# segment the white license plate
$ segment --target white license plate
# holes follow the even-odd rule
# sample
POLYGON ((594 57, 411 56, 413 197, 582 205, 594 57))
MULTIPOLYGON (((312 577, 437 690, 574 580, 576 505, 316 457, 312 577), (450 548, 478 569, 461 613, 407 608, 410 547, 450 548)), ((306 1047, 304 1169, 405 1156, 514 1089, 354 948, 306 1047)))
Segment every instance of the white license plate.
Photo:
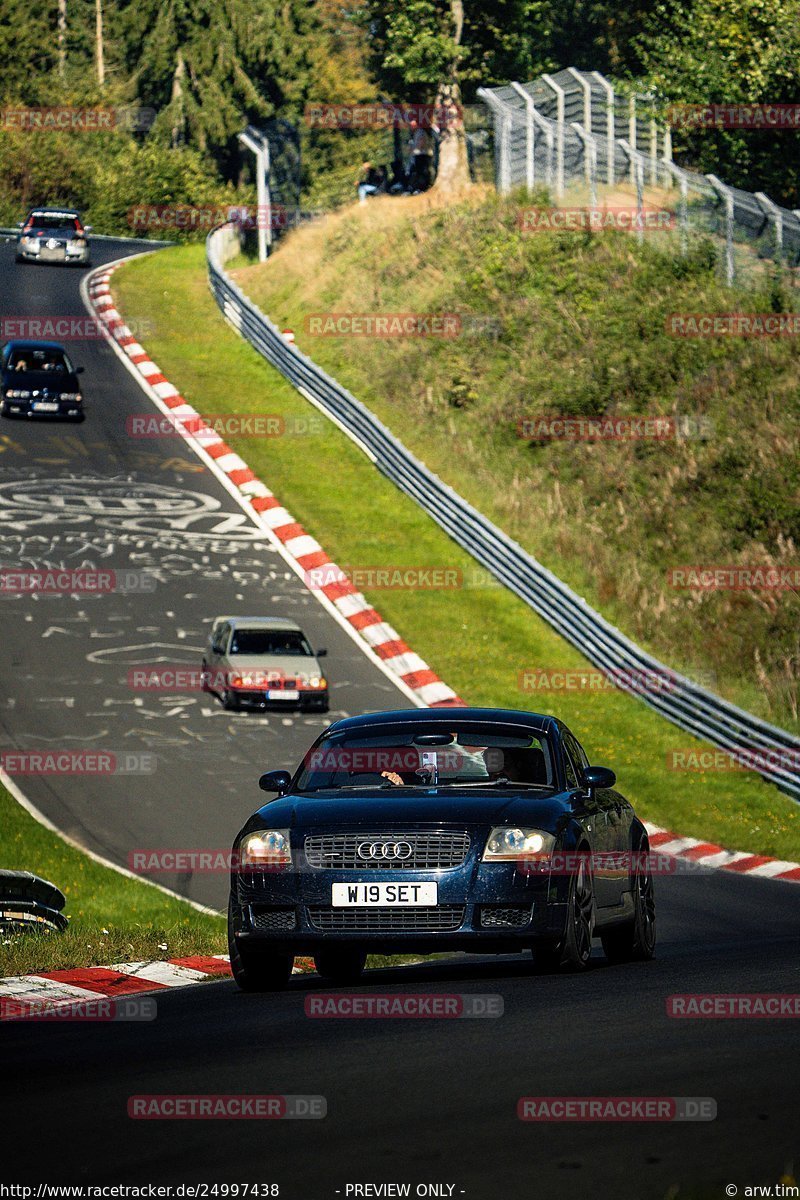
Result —
POLYGON ((59 404, 56 402, 46 402, 40 401, 33 403, 33 408, 35 411, 50 412, 56 412, 59 408, 59 404))
POLYGON ((372 907, 435 906, 438 901, 438 886, 437 882, 412 883, 336 883, 332 884, 332 907, 372 907))
POLYGON ((266 698, 269 700, 295 700, 299 699, 299 691, 295 689, 275 689, 266 691, 266 698))

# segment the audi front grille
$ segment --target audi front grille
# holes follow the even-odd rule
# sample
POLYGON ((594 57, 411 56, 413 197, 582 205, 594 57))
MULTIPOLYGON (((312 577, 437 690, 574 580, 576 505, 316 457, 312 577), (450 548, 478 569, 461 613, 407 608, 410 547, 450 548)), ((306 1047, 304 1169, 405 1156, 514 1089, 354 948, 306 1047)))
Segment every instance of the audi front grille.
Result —
POLYGON ((463 864, 469 851, 470 838, 467 832, 390 832, 310 835, 306 837, 304 846, 306 861, 310 867, 339 870, 344 869, 437 870, 457 868, 463 864))
POLYGON ((395 931, 426 932, 441 932, 457 930, 463 923, 465 912, 464 905, 440 905, 435 907, 381 908, 337 908, 317 906, 308 907, 307 912, 309 922, 313 928, 328 932, 344 931, 373 932, 395 931))

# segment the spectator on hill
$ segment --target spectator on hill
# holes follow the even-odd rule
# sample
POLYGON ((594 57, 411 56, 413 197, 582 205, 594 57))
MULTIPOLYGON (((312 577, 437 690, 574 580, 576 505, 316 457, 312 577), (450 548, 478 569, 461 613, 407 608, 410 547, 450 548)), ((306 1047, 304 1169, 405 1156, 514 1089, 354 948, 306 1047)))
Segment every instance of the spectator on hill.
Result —
POLYGON ((410 135, 409 142, 410 157, 408 177, 408 184, 409 190, 413 194, 427 190, 431 184, 430 176, 432 153, 432 139, 430 133, 422 126, 416 118, 412 117, 409 122, 410 135))
POLYGON ((359 200, 360 204, 366 204, 368 196, 377 194, 385 190, 386 184, 386 173, 382 167, 373 165, 370 161, 365 161, 362 165, 361 172, 356 182, 359 200))

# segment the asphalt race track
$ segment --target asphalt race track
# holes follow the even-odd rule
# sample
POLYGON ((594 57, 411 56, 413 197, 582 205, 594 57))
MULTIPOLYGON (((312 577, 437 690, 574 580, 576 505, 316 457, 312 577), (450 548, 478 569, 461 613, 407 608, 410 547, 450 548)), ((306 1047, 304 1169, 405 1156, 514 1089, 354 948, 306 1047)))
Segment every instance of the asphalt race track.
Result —
MULTIPOLYGON (((307 1018, 303 1000, 320 985, 314 977, 295 977, 284 994, 244 996, 228 981, 157 994, 158 1016, 151 1024, 15 1023, 1 1027, 3 1180, 16 1183, 278 1183, 281 1196, 303 1200, 344 1197, 352 1184, 446 1185, 440 1196, 657 1200, 675 1184, 692 1200, 725 1195, 725 1186, 773 1183, 800 1164, 796 1020, 675 1020, 666 1015, 666 997, 678 993, 800 993, 800 887, 786 883, 705 872, 658 879, 659 949, 654 963, 609 968, 598 949, 592 969, 580 977, 536 975, 524 959, 458 959, 366 974, 360 993, 499 994, 505 1014, 495 1019, 345 1020, 307 1018), (328 1103, 324 1121, 135 1121, 126 1116, 129 1096, 168 1093, 322 1095, 328 1103), (521 1096, 712 1097, 718 1114, 712 1122, 599 1124, 522 1123, 515 1113, 521 1096)), ((231 716, 207 697, 132 695, 125 674, 137 655, 196 663, 210 616, 227 610, 274 610, 300 617, 315 644, 330 647, 332 715, 407 703, 245 523, 225 490, 174 439, 146 445, 126 437, 124 417, 148 409, 136 386, 102 342, 76 346, 91 407, 82 427, 1 423, 2 562, 45 560, 160 568, 164 577, 155 594, 69 600, 2 598, 7 649, 2 658, 2 741, 5 748, 53 744, 156 751, 157 769, 147 777, 21 779, 24 791, 51 819, 92 848, 123 864, 132 847, 228 846, 240 819, 258 803, 258 771, 292 765, 325 717, 231 716), (180 492, 193 504, 188 530, 176 528, 168 506, 119 509, 119 480, 141 501, 180 492)), ((76 273, 13 265, 10 246, 2 251, 2 312, 7 315, 83 314, 76 273)), ((164 879, 194 899, 221 905, 223 877, 164 879)), ((104 242, 94 261, 120 256, 120 246, 104 242)))
MULTIPOLYGON (((106 776, 31 776, 17 781, 31 801, 64 832, 123 866, 135 849, 228 849, 241 822, 263 799, 256 782, 262 770, 294 767, 323 725, 346 714, 412 705, 315 600, 257 527, 179 437, 134 438, 126 431, 126 418, 157 411, 105 342, 98 339, 66 344, 75 362, 85 367, 86 420, 81 424, 0 420, 0 560, 2 564, 157 571, 156 591, 62 597, 0 596, 6 650, 0 660, 0 741, 3 749, 100 749, 120 755, 153 754, 156 761, 122 760, 154 771, 106 776), (199 666, 212 617, 227 612, 286 615, 300 621, 314 646, 329 648, 324 664, 331 681, 331 714, 228 714, 211 695, 141 691, 129 686, 129 671, 144 664, 199 666)), ((79 293, 82 270, 14 263, 13 244, 0 244, 0 317, 88 317, 79 293)), ((223 908, 228 889, 224 875, 152 876, 202 904, 223 908)), ((142 249, 125 242, 94 241, 92 254, 96 265, 142 249)))
POLYGON ((278 1182, 281 1197, 314 1200, 344 1195, 347 1183, 450 1183, 473 1200, 532 1197, 663 1198, 674 1182, 706 1186, 681 1189, 680 1196, 722 1197, 725 1184, 774 1183, 800 1150, 797 1115, 798 1033, 793 1020, 674 1020, 664 1013, 668 994, 699 992, 797 992, 800 979, 800 890, 793 884, 712 876, 660 880, 660 949, 652 964, 608 967, 601 955, 584 977, 536 976, 522 959, 441 963, 370 973, 360 991, 500 994, 506 1011, 498 1019, 450 1020, 309 1019, 304 1014, 304 999, 314 987, 314 977, 295 977, 285 994, 243 995, 228 981, 158 995, 158 1018, 150 1024, 7 1026, 0 1034, 6 1128, 26 1151, 3 1164, 9 1180, 109 1183, 278 1182), (522 1096, 709 1096, 717 1099, 718 1119, 704 1123, 566 1125, 523 1123, 516 1118, 516 1101, 522 1096), (132 1121, 126 1116, 128 1096, 173 1093, 323 1095, 329 1114, 321 1121, 132 1121))

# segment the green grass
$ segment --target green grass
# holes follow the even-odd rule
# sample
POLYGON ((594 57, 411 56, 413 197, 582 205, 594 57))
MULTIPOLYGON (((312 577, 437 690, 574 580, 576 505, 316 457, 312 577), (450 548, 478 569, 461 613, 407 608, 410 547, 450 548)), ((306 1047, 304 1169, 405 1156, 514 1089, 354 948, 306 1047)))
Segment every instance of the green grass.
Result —
MULTIPOLYGON (((617 691, 581 695, 522 692, 518 678, 526 668, 581 668, 589 665, 525 605, 501 587, 485 585, 448 591, 398 590, 367 593, 384 617, 468 703, 556 712, 573 727, 593 758, 616 769, 621 789, 632 799, 643 817, 687 835, 709 838, 727 846, 794 859, 800 858, 800 808, 752 773, 679 774, 666 769, 667 751, 699 744, 658 717, 643 704, 617 691)), ((229 438, 235 449, 340 565, 440 565, 462 570, 469 579, 475 564, 409 499, 395 489, 333 424, 323 420, 314 434, 266 439, 229 438)), ((276 413, 292 428, 294 420, 307 420, 317 412, 224 323, 207 288, 203 247, 189 246, 167 250, 127 265, 114 275, 114 294, 126 319, 150 318, 157 333, 146 341, 148 351, 191 404, 204 413, 276 413)), ((400 422, 395 426, 403 436, 411 432, 400 422)))
POLYGON ((287 237, 269 263, 236 271, 242 288, 281 326, 294 328, 298 345, 364 402, 437 473, 641 645, 751 712, 800 732, 800 599, 796 593, 678 591, 667 582, 667 569, 692 563, 798 565, 800 558, 800 356, 798 339, 676 338, 665 329, 669 313, 797 310, 793 273, 774 279, 763 263, 738 290, 722 286, 717 244, 698 239, 682 259, 671 234, 653 233, 640 245, 629 234, 521 233, 515 220, 526 199, 483 196, 453 206, 433 208, 427 197, 380 200, 344 211, 287 237), (519 419, 562 414, 577 416, 655 414, 703 420, 710 436, 679 441, 528 442, 516 435, 519 419), (305 326, 307 313, 448 312, 495 321, 496 335, 433 339, 312 336, 305 326))
POLYGON ((0 976, 25 974, 39 971, 227 952, 224 918, 207 915, 145 883, 128 878, 100 864, 68 844, 29 815, 4 788, 0 787, 0 851, 3 870, 28 870, 54 883, 66 896, 65 914, 70 918, 69 928, 63 933, 0 934, 0 976))

